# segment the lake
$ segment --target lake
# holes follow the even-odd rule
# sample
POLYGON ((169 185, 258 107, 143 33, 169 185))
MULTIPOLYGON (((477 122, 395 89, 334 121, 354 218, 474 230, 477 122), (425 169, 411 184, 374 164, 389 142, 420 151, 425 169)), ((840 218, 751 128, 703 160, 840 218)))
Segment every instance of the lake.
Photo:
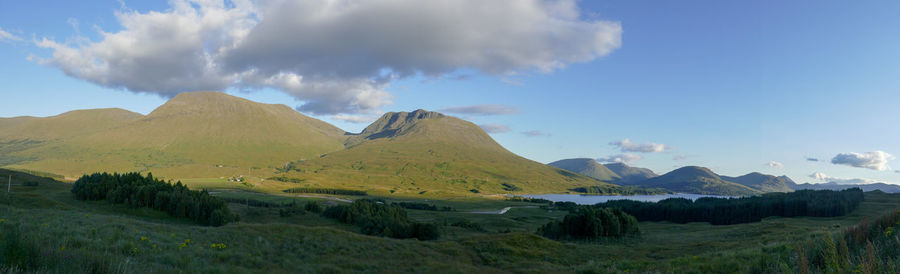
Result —
POLYGON ((678 193, 676 194, 652 195, 609 196, 605 195, 562 194, 550 194, 528 195, 515 195, 518 196, 533 198, 539 198, 549 200, 555 202, 573 202, 577 204, 590 205, 606 202, 612 200, 629 200, 653 202, 657 202, 664 199, 673 198, 685 198, 693 200, 704 197, 725 198, 731 198, 727 196, 707 195, 678 193))

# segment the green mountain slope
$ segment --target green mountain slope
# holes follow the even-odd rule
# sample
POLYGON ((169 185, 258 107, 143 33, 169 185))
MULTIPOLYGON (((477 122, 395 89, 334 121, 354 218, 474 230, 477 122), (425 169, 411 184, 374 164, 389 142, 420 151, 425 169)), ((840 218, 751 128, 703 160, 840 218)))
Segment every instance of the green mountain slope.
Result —
POLYGON ((565 159, 549 163, 548 165, 577 173, 599 180, 606 182, 611 182, 621 180, 620 176, 595 160, 588 158, 576 158, 572 159, 565 159))
POLYGON ((100 131, 66 137, 62 141, 44 144, 14 154, 32 160, 11 167, 45 171, 72 176, 95 171, 152 171, 162 175, 198 177, 230 174, 229 167, 240 169, 278 167, 291 160, 302 158, 313 158, 325 153, 343 149, 344 131, 329 124, 303 115, 284 105, 262 104, 217 92, 188 92, 179 94, 146 116, 131 120, 100 131))
POLYGON ((758 194, 762 192, 746 186, 724 180, 707 168, 694 166, 690 166, 680 168, 657 177, 651 178, 635 184, 637 186, 646 187, 661 188, 677 192, 684 193, 737 196, 758 194))
POLYGON ((609 163, 603 165, 613 172, 617 174, 620 178, 612 183, 623 185, 631 185, 636 183, 650 178, 659 176, 651 170, 646 168, 632 167, 627 165, 623 163, 609 163))
POLYGON ((792 192, 793 190, 790 186, 795 184, 791 179, 785 176, 775 177, 777 176, 768 175, 756 172, 753 172, 742 176, 736 177, 719 176, 724 180, 740 184, 762 192, 792 192))
POLYGON ((562 192, 576 186, 607 185, 594 179, 552 167, 517 156, 499 145, 479 127, 469 122, 434 112, 419 110, 412 112, 393 112, 385 114, 361 133, 348 139, 348 149, 328 154, 320 158, 296 163, 295 168, 285 175, 303 180, 305 186, 350 188, 399 195, 428 195, 485 193, 527 193, 562 192))

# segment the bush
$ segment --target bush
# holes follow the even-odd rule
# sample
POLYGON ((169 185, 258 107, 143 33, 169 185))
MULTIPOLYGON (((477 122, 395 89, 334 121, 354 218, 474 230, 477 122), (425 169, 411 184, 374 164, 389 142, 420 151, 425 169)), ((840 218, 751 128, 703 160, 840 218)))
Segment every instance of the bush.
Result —
POLYGON ((27 181, 22 184, 25 186, 34 187, 39 186, 39 183, 36 181, 27 181))

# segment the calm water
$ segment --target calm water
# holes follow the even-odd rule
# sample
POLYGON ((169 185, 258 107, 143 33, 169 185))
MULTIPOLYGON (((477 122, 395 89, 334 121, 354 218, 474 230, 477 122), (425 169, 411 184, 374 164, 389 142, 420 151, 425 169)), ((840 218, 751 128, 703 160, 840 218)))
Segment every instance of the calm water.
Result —
POLYGON ((680 193, 676 194, 654 195, 611 196, 599 195, 564 194, 550 194, 528 195, 520 195, 520 196, 532 198, 540 198, 556 202, 575 202, 576 204, 591 205, 612 200, 629 200, 655 202, 665 199, 672 198, 687 198, 693 200, 704 197, 730 198, 727 196, 708 195, 694 194, 685 194, 680 193))

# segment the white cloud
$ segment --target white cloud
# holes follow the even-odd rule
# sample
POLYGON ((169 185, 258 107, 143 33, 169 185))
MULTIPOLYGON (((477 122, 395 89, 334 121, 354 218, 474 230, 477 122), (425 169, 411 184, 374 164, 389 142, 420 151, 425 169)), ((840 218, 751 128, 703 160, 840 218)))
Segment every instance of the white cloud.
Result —
POLYGON ((887 164, 890 159, 895 159, 892 155, 882 151, 872 151, 874 152, 858 153, 853 152, 837 154, 831 161, 831 163, 845 165, 854 167, 865 168, 876 170, 885 170, 890 168, 887 164))
POLYGON ((661 152, 673 149, 672 147, 663 144, 651 143, 644 143, 642 144, 633 142, 626 138, 624 140, 611 142, 609 144, 617 147, 623 152, 629 152, 652 153, 661 152))
POLYGON ((1 28, 0 29, 0 42, 7 41, 22 41, 22 38, 21 38, 6 31, 1 28))
POLYGON ((509 132, 511 131, 510 127, 505 125, 499 124, 479 124, 478 126, 482 128, 485 132, 492 134, 499 133, 504 133, 509 132))
POLYGON ((546 133, 538 130, 530 130, 532 131, 528 131, 522 132, 522 134, 528 137, 550 137, 551 135, 550 133, 546 133))
POLYGON ((770 161, 770 162, 766 164, 768 166, 776 169, 780 169, 784 168, 784 165, 782 163, 774 161, 770 161))
POLYGON ((370 123, 378 119, 378 116, 364 115, 355 115, 343 114, 339 114, 337 115, 332 115, 331 118, 333 119, 351 123, 370 123))
POLYGON ((631 163, 642 159, 642 156, 628 153, 623 153, 625 154, 614 155, 602 158, 595 159, 599 162, 604 163, 631 163))
POLYGON ((356 113, 373 113, 390 102, 391 95, 385 90, 393 80, 419 75, 434 77, 453 76, 458 70, 471 70, 500 77, 531 70, 548 73, 572 63, 588 62, 608 54, 621 46, 621 25, 616 22, 584 19, 574 0, 436 0, 426 1, 404 0, 311 0, 261 1, 171 0, 171 9, 143 13, 125 8, 115 14, 122 29, 115 32, 101 32, 101 38, 95 42, 81 36, 66 43, 44 38, 34 42, 37 46, 52 50, 52 56, 38 59, 41 63, 57 67, 68 75, 102 86, 169 96, 190 90, 221 90, 231 87, 246 89, 271 88, 281 90, 304 102, 298 109, 318 114, 356 113))
POLYGON ((678 161, 683 160, 687 158, 687 156, 682 154, 680 154, 673 156, 672 160, 678 161))
POLYGON ((808 176, 819 181, 826 182, 824 183, 832 182, 840 184, 863 184, 876 183, 877 181, 871 179, 859 178, 846 178, 832 177, 820 172, 816 172, 808 176))
POLYGON ((489 115, 506 115, 515 114, 519 113, 518 107, 514 106, 505 105, 489 104, 484 104, 480 105, 462 106, 444 108, 437 111, 457 114, 476 115, 488 116, 489 115))

